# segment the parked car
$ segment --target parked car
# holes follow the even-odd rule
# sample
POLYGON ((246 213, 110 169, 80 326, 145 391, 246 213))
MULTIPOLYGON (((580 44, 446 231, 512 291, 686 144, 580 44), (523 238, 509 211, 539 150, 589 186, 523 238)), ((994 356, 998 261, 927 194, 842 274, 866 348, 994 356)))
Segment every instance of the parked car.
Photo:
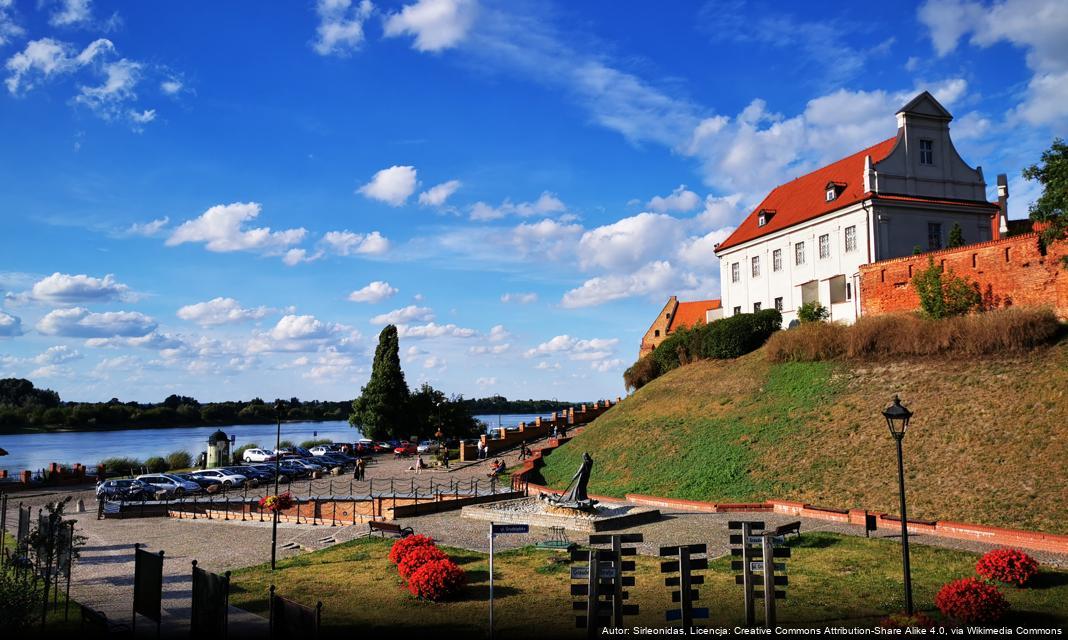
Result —
POLYGON ((324 445, 319 445, 311 448, 309 451, 314 456, 321 456, 332 451, 331 447, 324 445))
POLYGON ((296 453, 298 457, 303 458, 308 458, 314 456, 308 449, 301 447, 294 447, 293 449, 294 453, 296 453))
POLYGON ((102 499, 119 500, 139 500, 150 497, 151 492, 144 483, 134 479, 116 479, 112 480, 107 480, 96 486, 96 496, 98 500, 102 499))
POLYGON ((395 456, 407 456, 416 455, 418 452, 418 448, 416 444, 408 442, 410 443, 404 443, 393 449, 395 456))
POLYGON ((247 479, 245 475, 226 471, 222 469, 215 468, 194 472, 192 475, 214 479, 221 483, 222 487, 226 489, 243 486, 247 479))
POLYGON ((317 463, 313 460, 296 459, 289 462, 294 466, 304 469, 306 475, 312 472, 325 470, 324 466, 317 463))
POLYGON ((223 471, 231 474, 242 475, 246 477, 246 484, 250 487, 256 487, 272 479, 273 475, 265 473, 250 466, 240 465, 242 466, 233 466, 222 468, 223 471))
POLYGON ((197 484, 203 490, 208 493, 217 493, 223 489, 222 481, 218 479, 200 475, 196 473, 189 473, 184 472, 172 474, 177 477, 197 484))
POLYGON ((389 452, 393 450, 396 445, 383 441, 373 443, 373 452, 376 453, 389 452))
POLYGON ((299 459, 286 459, 281 462, 280 467, 280 471, 291 479, 307 477, 311 473, 309 469, 299 463, 299 459))
POLYGON ((156 493, 162 493, 170 497, 179 498, 187 494, 196 494, 202 491, 200 485, 194 482, 180 478, 172 474, 146 474, 141 475, 136 478, 156 493))
POLYGON ((266 462, 275 460, 275 455, 271 452, 264 449, 255 448, 244 451, 242 459, 245 463, 252 462, 266 462))
POLYGON ((440 448, 440 443, 433 441, 421 441, 417 446, 417 452, 421 454, 424 453, 436 453, 440 448))
MULTIPOLYGON (((273 462, 269 463, 253 463, 247 466, 268 476, 267 482, 274 482, 276 471, 276 465, 273 462)), ((282 461, 279 461, 277 467, 278 483, 288 483, 294 475, 292 469, 282 461)))

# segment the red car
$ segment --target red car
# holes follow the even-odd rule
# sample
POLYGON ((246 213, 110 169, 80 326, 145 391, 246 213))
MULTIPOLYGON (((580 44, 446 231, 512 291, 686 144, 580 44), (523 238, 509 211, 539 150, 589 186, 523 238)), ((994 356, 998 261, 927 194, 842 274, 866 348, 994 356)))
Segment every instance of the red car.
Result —
POLYGON ((411 456, 417 454, 417 445, 413 443, 405 443, 393 449, 395 455, 399 457, 404 456, 411 456))
POLYGON ((387 442, 375 442, 373 446, 373 453, 379 453, 388 452, 394 449, 394 446, 387 442))

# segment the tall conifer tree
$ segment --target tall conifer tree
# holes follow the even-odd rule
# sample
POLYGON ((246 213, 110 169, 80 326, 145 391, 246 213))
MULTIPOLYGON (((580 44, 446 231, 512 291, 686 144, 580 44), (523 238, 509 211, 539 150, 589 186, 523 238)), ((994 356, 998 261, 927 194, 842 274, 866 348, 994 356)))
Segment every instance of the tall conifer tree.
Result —
POLYGON ((348 420, 352 425, 361 429, 366 437, 377 439, 390 437, 399 438, 407 437, 405 421, 410 395, 401 366, 399 356, 399 339, 396 326, 390 324, 381 331, 375 353, 371 375, 367 385, 362 388, 360 397, 353 402, 353 413, 348 420))

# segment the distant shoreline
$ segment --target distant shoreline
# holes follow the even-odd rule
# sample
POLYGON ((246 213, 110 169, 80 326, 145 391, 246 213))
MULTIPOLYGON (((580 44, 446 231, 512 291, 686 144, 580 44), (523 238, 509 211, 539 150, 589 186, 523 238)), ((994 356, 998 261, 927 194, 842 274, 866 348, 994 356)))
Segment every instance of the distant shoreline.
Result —
MULTIPOLYGON (((165 429, 217 427, 250 426, 275 425, 275 420, 264 422, 245 422, 235 423, 231 421, 214 423, 161 425, 117 425, 86 427, 82 426, 51 428, 34 426, 11 428, 0 428, 0 436, 60 433, 79 433, 103 431, 165 429)), ((281 420, 282 424, 304 423, 348 422, 344 420, 332 419, 295 419, 293 420, 281 420)))

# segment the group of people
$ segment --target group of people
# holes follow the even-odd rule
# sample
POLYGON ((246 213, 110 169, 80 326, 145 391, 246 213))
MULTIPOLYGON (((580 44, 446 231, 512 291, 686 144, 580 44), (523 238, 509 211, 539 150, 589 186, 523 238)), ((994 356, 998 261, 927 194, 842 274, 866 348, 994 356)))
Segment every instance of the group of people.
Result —
POLYGON ((366 461, 362 458, 357 458, 354 468, 353 475, 353 479, 359 481, 363 480, 365 477, 366 465, 366 461))
POLYGON ((494 478, 500 475, 504 471, 505 467, 504 461, 498 458, 493 461, 490 465, 490 471, 487 475, 488 478, 494 478))

